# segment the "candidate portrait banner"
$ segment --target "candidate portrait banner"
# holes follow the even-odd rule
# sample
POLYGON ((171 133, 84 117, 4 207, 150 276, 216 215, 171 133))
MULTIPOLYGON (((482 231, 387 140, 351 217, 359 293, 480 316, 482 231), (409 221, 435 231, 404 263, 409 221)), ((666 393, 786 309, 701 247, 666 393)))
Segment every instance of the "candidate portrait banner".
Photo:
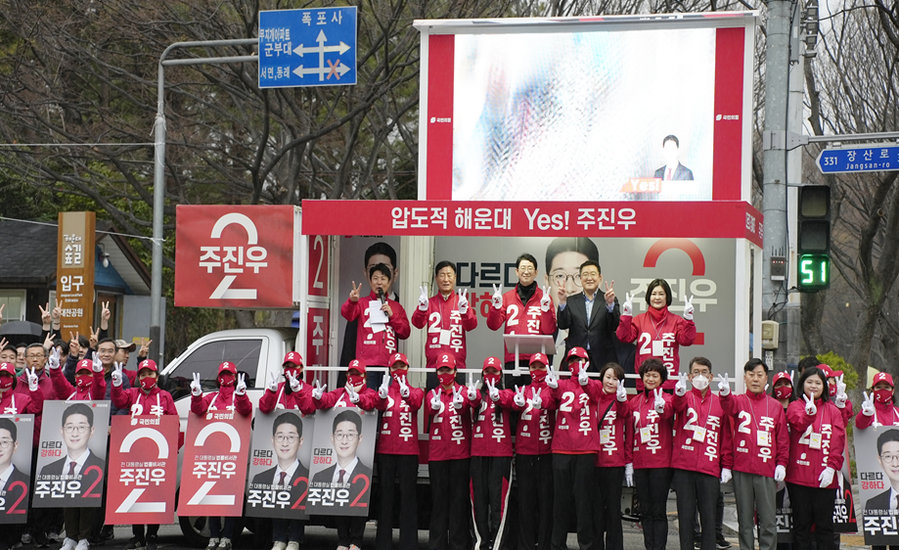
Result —
POLYGON ((304 417, 296 409, 279 409, 267 415, 256 411, 252 440, 252 451, 249 469, 245 514, 249 517, 303 519, 307 517, 306 502, 309 486, 309 465, 312 460, 314 416, 304 417))
POLYGON ((172 415, 150 415, 130 416, 121 415, 112 417, 110 453, 109 459, 110 471, 119 474, 110 476, 107 485, 107 499, 105 521, 107 525, 124 524, 169 524, 174 522, 175 494, 177 487, 177 472, 179 417, 172 415))
POLYGON ((0 415, 0 474, 11 468, 5 482, 0 478, 0 524, 21 524, 27 522, 31 484, 31 463, 33 447, 34 415, 0 415))
POLYGON ((863 517, 862 526, 865 545, 883 545, 892 546, 899 545, 899 513, 896 502, 890 502, 891 491, 899 492, 899 426, 872 426, 867 429, 854 429, 854 440, 856 455, 856 466, 859 482, 859 497, 863 517))
POLYGON ((184 456, 177 513, 181 516, 209 516, 238 517, 242 515, 244 493, 250 444, 251 418, 243 416, 232 409, 212 410, 202 416, 191 413, 188 419, 184 450, 184 456))
POLYGON ((37 463, 37 477, 33 491, 33 507, 38 508, 81 507, 101 507, 106 469, 107 440, 110 412, 110 401, 54 401, 44 401, 39 452, 37 463))
POLYGON ((354 407, 337 407, 316 412, 312 446, 312 462, 310 468, 311 483, 306 502, 306 512, 311 515, 356 516, 368 516, 371 493, 372 469, 377 431, 377 411, 366 412, 354 407))

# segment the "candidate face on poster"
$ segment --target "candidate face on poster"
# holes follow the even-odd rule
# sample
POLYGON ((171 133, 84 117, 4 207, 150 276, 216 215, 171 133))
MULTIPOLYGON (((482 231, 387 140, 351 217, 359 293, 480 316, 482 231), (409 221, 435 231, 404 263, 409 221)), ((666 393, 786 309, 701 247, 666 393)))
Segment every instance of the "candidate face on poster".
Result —
POLYGON ((862 502, 863 518, 862 528, 866 545, 899 545, 899 480, 899 427, 881 427, 876 428, 858 429, 854 430, 854 440, 856 448, 856 462, 859 479, 860 491, 859 497, 862 502))
POLYGON ((372 468, 377 425, 377 414, 372 412, 366 413, 360 409, 342 407, 317 412, 315 416, 316 426, 313 441, 311 475, 312 481, 307 498, 306 513, 345 516, 367 515, 371 491, 372 468))
POLYGON ((178 507, 178 515, 237 517, 242 515, 243 503, 250 443, 251 419, 232 410, 220 411, 210 410, 208 414, 201 416, 191 413, 188 422, 178 507))
POLYGON ((100 507, 106 468, 107 430, 109 423, 110 401, 48 401, 44 404, 39 453, 37 464, 38 475, 33 493, 34 507, 100 507))
POLYGON ((31 485, 31 465, 34 419, 34 415, 1 415, 0 420, 0 524, 17 524, 26 523, 31 485))
POLYGON ((246 510, 247 516, 298 519, 306 519, 306 497, 309 487, 309 466, 312 457, 314 417, 303 418, 297 410, 277 410, 269 415, 256 412, 251 461, 249 471, 246 510))
POLYGON ((110 477, 107 486, 106 524, 165 524, 174 522, 175 494, 177 487, 177 466, 179 419, 172 415, 141 415, 137 416, 116 416, 112 417, 110 464, 110 471, 119 473, 110 477))

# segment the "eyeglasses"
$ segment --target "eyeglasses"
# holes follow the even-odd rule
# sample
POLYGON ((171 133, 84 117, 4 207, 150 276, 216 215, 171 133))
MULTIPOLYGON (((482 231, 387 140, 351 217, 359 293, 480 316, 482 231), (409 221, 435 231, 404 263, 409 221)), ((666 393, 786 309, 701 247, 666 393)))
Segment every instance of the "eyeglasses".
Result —
POLYGON ((555 285, 559 287, 563 287, 570 278, 576 287, 581 287, 581 276, 579 273, 571 274, 566 273, 560 270, 551 273, 551 277, 555 285))
POLYGON ((7 449, 15 443, 12 439, 0 439, 0 448, 5 449, 7 449))
POLYGON ((351 433, 337 432, 333 434, 334 438, 339 441, 353 441, 357 439, 359 435, 358 433, 351 433))
POLYGON ((291 435, 278 434, 274 436, 276 442, 281 443, 287 442, 288 443, 292 443, 296 442, 299 438, 297 435, 289 434, 291 435))
POLYGON ((76 425, 68 425, 68 424, 63 427, 65 433, 70 434, 76 433, 79 434, 84 434, 89 430, 90 426, 86 424, 76 425))
POLYGON ((45 354, 29 354, 28 353, 27 358, 34 359, 41 358, 45 357, 45 354))
POLYGON ((532 266, 525 266, 523 265, 519 267, 518 266, 517 271, 524 273, 527 273, 532 272, 537 270, 532 266))
POLYGON ((899 463, 899 454, 883 454, 879 456, 883 462, 892 463, 899 463))

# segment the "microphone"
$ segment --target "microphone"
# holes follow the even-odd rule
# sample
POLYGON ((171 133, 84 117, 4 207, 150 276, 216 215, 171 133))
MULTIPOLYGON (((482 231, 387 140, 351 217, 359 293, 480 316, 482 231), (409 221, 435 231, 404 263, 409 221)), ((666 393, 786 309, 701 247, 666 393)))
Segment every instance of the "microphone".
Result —
POLYGON ((383 289, 379 288, 377 289, 377 293, 379 300, 383 303, 385 303, 385 295, 383 289))

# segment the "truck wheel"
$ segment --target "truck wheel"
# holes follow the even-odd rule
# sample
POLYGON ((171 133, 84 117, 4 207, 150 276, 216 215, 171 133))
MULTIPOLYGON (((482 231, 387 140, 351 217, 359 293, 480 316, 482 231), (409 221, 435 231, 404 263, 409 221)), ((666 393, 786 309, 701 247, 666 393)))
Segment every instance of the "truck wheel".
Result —
POLYGON ((185 537, 187 545, 194 548, 204 548, 209 541, 210 535, 206 517, 182 516, 178 516, 179 525, 182 532, 185 537))

